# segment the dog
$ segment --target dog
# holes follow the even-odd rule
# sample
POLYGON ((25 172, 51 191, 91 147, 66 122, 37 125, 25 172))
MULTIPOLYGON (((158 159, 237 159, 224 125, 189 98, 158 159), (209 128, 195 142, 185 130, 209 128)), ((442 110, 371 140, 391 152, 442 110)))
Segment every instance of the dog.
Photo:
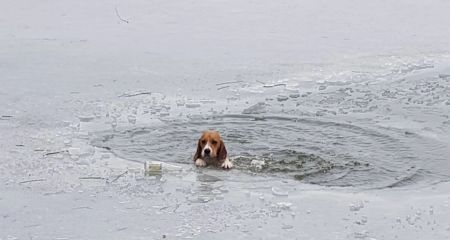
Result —
POLYGON ((199 140, 198 139, 197 150, 193 159, 196 166, 200 167, 204 167, 208 165, 219 166, 225 169, 230 169, 233 167, 233 163, 232 163, 227 156, 227 151, 224 143, 217 131, 205 131, 201 136, 199 140))

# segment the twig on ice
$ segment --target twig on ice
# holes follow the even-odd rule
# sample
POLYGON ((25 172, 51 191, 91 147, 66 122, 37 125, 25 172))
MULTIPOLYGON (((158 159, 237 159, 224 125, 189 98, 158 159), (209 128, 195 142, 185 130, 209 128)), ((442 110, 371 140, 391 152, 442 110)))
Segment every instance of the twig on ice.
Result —
POLYGON ((46 156, 58 154, 68 152, 67 150, 63 150, 61 151, 49 152, 44 154, 44 156, 46 156))
POLYGON ((117 17, 122 21, 128 24, 129 22, 129 21, 122 18, 119 13, 117 7, 115 7, 115 12, 117 17))
POLYGON ((122 173, 117 176, 111 181, 108 183, 112 183, 116 181, 121 177, 128 173, 128 170, 122 173))
POLYGON ((106 178, 97 176, 93 176, 91 177, 79 177, 79 179, 84 180, 92 180, 90 179, 95 180, 103 180, 106 178))
POLYGON ((230 84, 239 83, 244 82, 241 80, 237 81, 231 81, 227 82, 217 83, 216 86, 218 86, 230 84))
POLYGON ((128 93, 130 94, 125 93, 117 97, 133 97, 141 95, 151 95, 151 92, 140 92, 136 93, 128 93))
POLYGON ((220 90, 231 87, 229 86, 222 86, 224 87, 217 88, 217 90, 220 90))
POLYGON ((19 184, 21 184, 35 182, 45 181, 47 179, 32 179, 34 180, 30 180, 19 182, 19 184))

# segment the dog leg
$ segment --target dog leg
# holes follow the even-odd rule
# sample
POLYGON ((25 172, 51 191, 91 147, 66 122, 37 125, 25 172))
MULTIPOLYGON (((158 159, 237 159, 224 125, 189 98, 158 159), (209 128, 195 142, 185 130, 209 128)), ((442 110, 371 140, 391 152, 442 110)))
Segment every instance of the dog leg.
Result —
POLYGON ((227 157, 221 166, 222 168, 227 169, 231 169, 233 166, 233 164, 227 157))
POLYGON ((198 158, 195 162, 195 165, 201 167, 202 167, 206 166, 206 162, 202 159, 198 158))

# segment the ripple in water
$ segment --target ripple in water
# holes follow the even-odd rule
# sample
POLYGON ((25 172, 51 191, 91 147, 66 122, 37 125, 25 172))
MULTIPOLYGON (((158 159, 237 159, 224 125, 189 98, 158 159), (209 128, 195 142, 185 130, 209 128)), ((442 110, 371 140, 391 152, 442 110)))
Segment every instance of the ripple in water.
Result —
POLYGON ((423 176, 423 157, 419 154, 424 146, 414 146, 411 136, 396 132, 380 129, 374 130, 349 124, 316 120, 273 116, 257 117, 246 115, 226 115, 185 122, 169 122, 149 127, 132 129, 120 132, 104 132, 98 133, 91 143, 95 146, 108 149, 119 157, 133 161, 143 162, 147 160, 193 164, 192 157, 196 147, 196 142, 202 131, 208 129, 214 129, 219 131, 226 144, 230 157, 235 161, 236 169, 254 174, 266 174, 282 177, 288 176, 300 181, 327 186, 391 187, 404 185, 415 181, 423 176), (256 167, 251 162, 255 160, 260 164, 256 167))

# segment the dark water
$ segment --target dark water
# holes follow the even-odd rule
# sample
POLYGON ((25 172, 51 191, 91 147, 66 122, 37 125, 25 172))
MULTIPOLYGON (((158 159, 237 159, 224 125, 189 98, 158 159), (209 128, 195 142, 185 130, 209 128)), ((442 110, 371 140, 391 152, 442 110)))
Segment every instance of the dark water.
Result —
POLYGON ((106 132, 98 133, 91 143, 95 146, 108 149, 119 157, 133 161, 157 160, 167 162, 191 164, 197 139, 204 129, 214 129, 220 131, 228 149, 229 155, 235 162, 237 171, 242 171, 254 174, 293 178, 303 182, 329 186, 351 186, 377 188, 402 186, 422 181, 431 182, 445 180, 447 175, 446 150, 445 145, 412 133, 373 126, 361 126, 345 123, 306 118, 271 116, 233 115, 221 115, 186 121, 169 121, 158 125, 115 132, 106 132), (252 164, 253 160, 265 161, 259 166, 252 164))

